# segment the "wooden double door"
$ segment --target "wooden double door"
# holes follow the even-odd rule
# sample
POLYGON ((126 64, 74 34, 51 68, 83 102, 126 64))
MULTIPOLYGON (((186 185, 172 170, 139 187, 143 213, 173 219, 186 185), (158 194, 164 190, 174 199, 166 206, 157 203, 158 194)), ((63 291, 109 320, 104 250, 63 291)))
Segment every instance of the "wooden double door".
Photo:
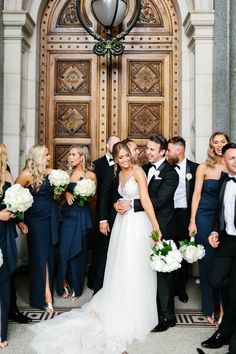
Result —
MULTIPOLYGON (((106 140, 109 135, 118 135, 122 139, 128 137, 136 141, 141 150, 145 144, 148 136, 154 133, 160 133, 168 137, 178 134, 179 114, 179 25, 177 13, 172 0, 142 0, 142 7, 140 19, 136 26, 124 41, 125 50, 122 56, 113 58, 109 66, 105 57, 97 57, 93 52, 94 39, 81 27, 77 16, 75 0, 49 0, 44 10, 41 22, 40 57, 40 68, 39 141, 48 145, 52 154, 54 166, 61 167, 65 165, 66 157, 69 146, 75 143, 80 143, 88 145, 93 159, 103 155, 106 149, 106 140)), ((91 11, 91 0, 85 0, 82 5, 87 23, 101 33, 103 29, 98 26, 91 11)), ((135 1, 130 0, 124 23, 124 27, 132 16, 135 1)))

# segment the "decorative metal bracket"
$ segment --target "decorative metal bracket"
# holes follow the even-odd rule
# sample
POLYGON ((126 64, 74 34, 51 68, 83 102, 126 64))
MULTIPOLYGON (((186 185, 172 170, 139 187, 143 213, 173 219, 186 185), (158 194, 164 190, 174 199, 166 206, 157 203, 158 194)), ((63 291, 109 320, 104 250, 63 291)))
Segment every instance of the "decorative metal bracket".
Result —
POLYGON ((95 30, 87 25, 81 10, 81 0, 76 0, 77 11, 78 17, 81 24, 85 29, 94 39, 98 41, 94 46, 93 50, 96 55, 101 56, 106 56, 108 60, 108 63, 110 63, 112 54, 116 56, 121 55, 124 51, 124 45, 120 41, 124 39, 129 33, 138 21, 140 15, 141 9, 141 0, 136 0, 136 11, 134 15, 127 28, 113 38, 112 35, 112 27, 107 28, 107 37, 105 38, 97 33, 95 30))

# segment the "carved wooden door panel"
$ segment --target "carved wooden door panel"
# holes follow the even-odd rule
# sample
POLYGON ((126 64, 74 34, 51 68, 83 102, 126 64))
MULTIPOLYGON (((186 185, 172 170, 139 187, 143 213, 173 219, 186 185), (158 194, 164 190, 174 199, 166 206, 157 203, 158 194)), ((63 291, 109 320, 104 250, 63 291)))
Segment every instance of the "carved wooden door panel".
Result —
MULTIPOLYGON (((64 167, 66 162, 66 156, 69 146, 75 143, 82 143, 88 146, 94 159, 105 153, 107 137, 112 134, 124 138, 128 137, 135 140, 141 149, 145 146, 147 137, 153 133, 160 133, 168 137, 178 134, 179 110, 179 28, 177 12, 171 0, 142 0, 142 9, 140 19, 136 26, 124 42, 125 50, 123 56, 112 58, 112 65, 108 66, 105 58, 96 56, 93 52, 94 41, 80 25, 76 12, 76 0, 54 0, 47 3, 42 17, 41 28, 40 71, 40 102, 39 141, 48 145, 52 154, 54 166, 64 167)), ((91 0, 83 1, 83 8, 88 24, 96 28, 96 23, 91 10, 91 0)), ((128 22, 132 15, 134 2, 129 0, 127 14, 124 22, 128 22)))

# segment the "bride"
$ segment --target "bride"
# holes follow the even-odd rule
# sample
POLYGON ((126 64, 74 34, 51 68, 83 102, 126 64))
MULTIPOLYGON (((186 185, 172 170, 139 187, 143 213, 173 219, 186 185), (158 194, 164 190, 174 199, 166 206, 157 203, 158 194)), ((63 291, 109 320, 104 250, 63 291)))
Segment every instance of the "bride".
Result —
POLYGON ((111 235, 103 287, 91 300, 80 309, 75 309, 52 320, 42 322, 30 327, 34 331, 35 335, 31 344, 37 353, 64 354, 76 353, 81 354, 118 354, 125 353, 127 345, 135 339, 143 340, 148 333, 155 327, 158 321, 156 303, 156 274, 149 265, 149 257, 152 240, 149 236, 153 229, 160 229, 148 193, 146 178, 142 168, 132 163, 131 152, 126 144, 120 142, 114 145, 113 152, 114 160, 121 168, 119 175, 119 193, 126 200, 139 198, 145 211, 134 213, 133 207, 123 214, 117 214, 111 235))

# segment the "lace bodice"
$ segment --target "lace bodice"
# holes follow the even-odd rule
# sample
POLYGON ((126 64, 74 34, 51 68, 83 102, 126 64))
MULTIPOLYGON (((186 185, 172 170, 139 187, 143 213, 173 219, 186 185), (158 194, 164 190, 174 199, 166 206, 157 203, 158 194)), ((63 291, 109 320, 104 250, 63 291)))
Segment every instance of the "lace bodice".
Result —
POLYGON ((118 189, 119 193, 123 198, 127 200, 134 199, 139 199, 138 185, 134 178, 134 176, 131 176, 124 185, 122 188, 121 183, 119 183, 119 187, 118 189))

